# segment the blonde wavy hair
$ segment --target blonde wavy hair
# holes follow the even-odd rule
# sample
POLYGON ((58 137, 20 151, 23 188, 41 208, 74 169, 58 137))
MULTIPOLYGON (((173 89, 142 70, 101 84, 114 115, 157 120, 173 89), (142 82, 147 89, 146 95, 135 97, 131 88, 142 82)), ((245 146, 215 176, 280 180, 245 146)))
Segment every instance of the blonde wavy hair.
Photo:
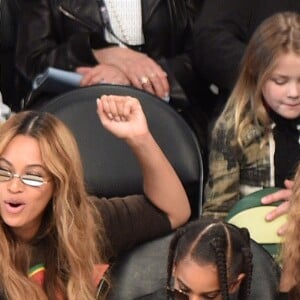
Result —
POLYGON ((264 139, 266 139, 271 129, 271 121, 266 107, 264 101, 262 90, 266 82, 270 77, 276 65, 278 57, 283 54, 292 52, 300 55, 300 15, 292 12, 284 12, 275 14, 267 19, 257 28, 249 42, 242 61, 239 77, 229 98, 226 106, 222 114, 226 121, 229 127, 234 129, 237 143, 242 147, 243 145, 243 138, 248 131, 251 124, 263 132, 264 139))
POLYGON ((281 257, 283 265, 287 268, 290 277, 292 281, 291 282, 295 283, 294 287, 290 290, 290 299, 300 299, 300 242, 299 238, 300 218, 300 165, 299 165, 296 173, 294 183, 288 216, 286 234, 285 232, 283 243, 281 257))
POLYGON ((54 193, 45 212, 38 236, 42 240, 45 250, 45 264, 47 272, 44 291, 37 284, 32 282, 28 277, 30 254, 29 246, 16 238, 1 217, 0 224, 0 285, 8 299, 39 300, 56 298, 57 291, 67 300, 88 300, 95 299, 96 288, 93 283, 93 277, 94 265, 104 261, 105 238, 101 217, 88 199, 85 189, 83 178, 83 172, 78 149, 73 135, 63 123, 49 114, 29 111, 16 114, 0 127, 0 155, 14 137, 21 134, 35 138, 38 142, 46 169, 52 176, 54 183, 54 193))

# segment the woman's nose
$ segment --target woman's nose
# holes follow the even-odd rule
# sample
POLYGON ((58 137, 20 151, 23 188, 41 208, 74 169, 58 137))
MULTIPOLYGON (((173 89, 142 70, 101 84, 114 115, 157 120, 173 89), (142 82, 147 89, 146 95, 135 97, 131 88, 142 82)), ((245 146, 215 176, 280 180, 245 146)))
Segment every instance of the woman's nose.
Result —
POLYGON ((22 191, 23 191, 24 185, 20 179, 19 175, 14 175, 14 176, 11 180, 7 182, 9 191, 14 192, 12 193, 16 193, 22 191))

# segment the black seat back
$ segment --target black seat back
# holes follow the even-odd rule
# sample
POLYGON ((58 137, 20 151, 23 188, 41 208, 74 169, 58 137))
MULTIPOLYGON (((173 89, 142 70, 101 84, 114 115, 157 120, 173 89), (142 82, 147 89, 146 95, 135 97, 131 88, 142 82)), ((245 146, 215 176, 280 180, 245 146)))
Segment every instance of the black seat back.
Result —
POLYGON ((193 212, 195 217, 200 215, 202 205, 203 171, 201 150, 192 130, 178 113, 167 104, 156 97, 141 90, 126 86, 106 85, 101 85, 77 89, 57 97, 38 109, 54 114, 65 122, 71 129, 77 140, 83 161, 87 186, 90 193, 109 197, 117 195, 123 196, 142 192, 142 175, 135 157, 125 142, 116 138, 103 128, 96 113, 96 98, 106 94, 129 95, 139 99, 146 115, 151 132, 179 175, 189 195, 193 212))

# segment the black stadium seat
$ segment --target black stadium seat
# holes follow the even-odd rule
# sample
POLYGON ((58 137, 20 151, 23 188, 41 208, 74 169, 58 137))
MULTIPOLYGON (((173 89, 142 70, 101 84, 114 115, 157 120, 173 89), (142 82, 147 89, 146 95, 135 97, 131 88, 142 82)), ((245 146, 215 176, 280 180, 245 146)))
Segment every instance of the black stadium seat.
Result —
MULTIPOLYGON (((202 204, 203 174, 202 159, 200 148, 192 130, 175 110, 158 98, 143 91, 125 86, 103 85, 77 89, 57 97, 38 109, 53 114, 65 122, 74 134, 77 140, 83 161, 86 182, 89 192, 96 195, 113 196, 119 196, 133 194, 142 192, 142 177, 137 161, 125 142, 114 137, 103 128, 96 114, 96 99, 104 94, 130 95, 138 98, 145 112, 150 130, 176 170, 189 194, 195 217, 200 215, 202 204)), ((112 270, 113 292, 112 299, 135 299, 154 292, 164 287, 166 280, 166 266, 170 235, 144 244, 125 254, 114 265, 112 270)))

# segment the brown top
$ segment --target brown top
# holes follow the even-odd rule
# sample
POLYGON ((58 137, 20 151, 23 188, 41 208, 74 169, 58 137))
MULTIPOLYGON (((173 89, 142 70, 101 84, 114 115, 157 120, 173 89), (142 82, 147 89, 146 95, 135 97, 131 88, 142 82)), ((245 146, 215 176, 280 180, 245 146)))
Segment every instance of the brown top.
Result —
MULTIPOLYGON (((98 198, 94 196, 90 196, 90 198, 100 212, 105 230, 108 244, 106 255, 110 262, 111 262, 122 253, 131 249, 135 246, 141 243, 169 233, 171 230, 171 225, 167 215, 158 209, 142 195, 131 195, 133 196, 109 198, 98 198)), ((31 264, 31 269, 35 269, 36 265, 44 264, 44 252, 43 248, 47 247, 43 239, 34 244, 32 250, 33 252, 31 264)))
MULTIPOLYGON (((142 195, 134 195, 132 196, 111 198, 109 199, 90 196, 90 198, 101 214, 108 241, 110 242, 109 253, 107 253, 110 262, 122 253, 131 249, 136 245, 145 241, 150 240, 168 233, 171 231, 171 225, 166 214, 158 209, 142 195)), ((32 256, 28 276, 34 281, 42 285, 44 281, 47 267, 45 264, 45 248, 48 245, 44 243, 44 239, 34 241, 32 245, 32 256)), ((7 299, 2 290, 0 288, 0 300, 5 300, 7 299)))
POLYGON ((171 224, 166 214, 157 208, 148 200, 142 195, 133 195, 125 197, 107 199, 103 198, 92 197, 92 200, 101 213, 108 240, 110 241, 113 253, 112 253, 111 258, 115 258, 125 251, 126 251, 141 243, 169 233, 171 230, 171 224))

